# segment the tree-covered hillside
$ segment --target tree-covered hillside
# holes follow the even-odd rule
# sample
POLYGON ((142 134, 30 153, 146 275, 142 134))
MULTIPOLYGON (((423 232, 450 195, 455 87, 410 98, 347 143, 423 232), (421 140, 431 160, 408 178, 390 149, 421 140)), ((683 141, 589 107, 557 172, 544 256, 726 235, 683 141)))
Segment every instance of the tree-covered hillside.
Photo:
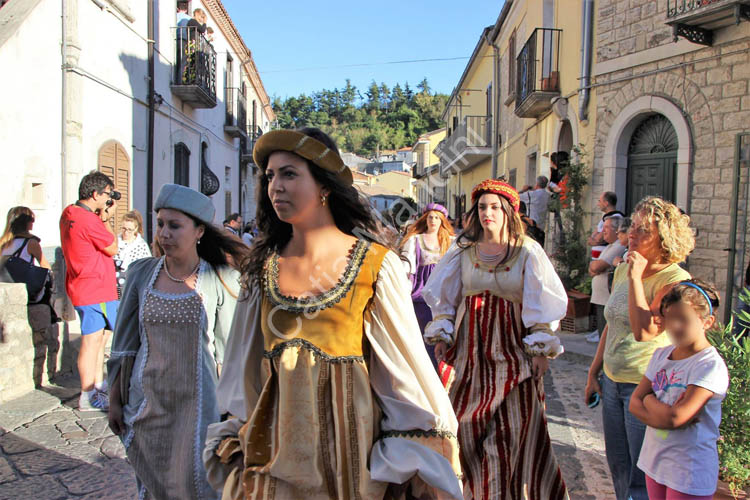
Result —
POLYGON ((343 89, 324 90, 285 99, 274 98, 273 105, 280 128, 295 128, 307 126, 319 127, 331 135, 343 151, 350 151, 367 157, 383 149, 396 149, 413 144, 421 133, 443 127, 440 117, 449 96, 432 92, 426 79, 418 84, 415 91, 406 83, 402 86, 398 83, 391 89, 384 82, 379 85, 373 80, 364 95, 347 79, 343 89))

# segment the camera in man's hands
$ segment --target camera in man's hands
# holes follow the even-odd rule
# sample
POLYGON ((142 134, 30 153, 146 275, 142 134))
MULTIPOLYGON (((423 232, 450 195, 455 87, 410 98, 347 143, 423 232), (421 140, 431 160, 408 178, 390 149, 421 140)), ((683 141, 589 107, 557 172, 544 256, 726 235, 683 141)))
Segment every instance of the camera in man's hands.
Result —
POLYGON ((121 193, 114 190, 106 194, 108 194, 110 198, 110 199, 106 201, 106 205, 109 207, 113 206, 115 201, 120 200, 121 198, 121 193))

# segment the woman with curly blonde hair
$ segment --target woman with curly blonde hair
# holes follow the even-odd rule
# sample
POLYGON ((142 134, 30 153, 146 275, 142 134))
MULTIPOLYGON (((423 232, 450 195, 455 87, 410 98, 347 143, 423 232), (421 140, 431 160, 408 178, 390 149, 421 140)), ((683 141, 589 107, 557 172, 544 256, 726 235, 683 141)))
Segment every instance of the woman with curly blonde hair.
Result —
POLYGON ((617 499, 648 500, 644 474, 636 466, 645 432, 645 426, 629 412, 630 397, 643 376, 649 361, 655 350, 671 343, 665 333, 660 311, 661 300, 677 283, 690 279, 690 274, 679 266, 694 248, 695 240, 689 216, 682 214, 676 205, 657 197, 647 197, 636 205, 628 235, 629 251, 626 259, 615 271, 610 297, 605 307, 606 326, 602 334, 598 349, 589 371, 585 394, 586 402, 596 393, 602 396, 603 408, 603 425, 607 458, 614 484, 617 499))

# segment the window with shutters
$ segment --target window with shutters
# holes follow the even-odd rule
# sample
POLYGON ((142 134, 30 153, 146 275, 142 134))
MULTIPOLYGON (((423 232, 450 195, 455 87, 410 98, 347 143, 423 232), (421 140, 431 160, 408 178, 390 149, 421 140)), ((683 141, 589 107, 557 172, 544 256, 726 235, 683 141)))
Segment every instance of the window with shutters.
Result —
POLYGON ((174 146, 174 183, 177 184, 189 187, 189 163, 190 151, 185 144, 180 142, 174 146))
POLYGON ((126 150, 121 144, 116 141, 112 140, 104 143, 101 147, 98 154, 98 170, 112 179, 115 185, 114 190, 121 192, 121 199, 117 201, 115 216, 109 221, 116 234, 119 232, 123 215, 131 209, 130 200, 131 200, 130 171, 130 160, 126 150))

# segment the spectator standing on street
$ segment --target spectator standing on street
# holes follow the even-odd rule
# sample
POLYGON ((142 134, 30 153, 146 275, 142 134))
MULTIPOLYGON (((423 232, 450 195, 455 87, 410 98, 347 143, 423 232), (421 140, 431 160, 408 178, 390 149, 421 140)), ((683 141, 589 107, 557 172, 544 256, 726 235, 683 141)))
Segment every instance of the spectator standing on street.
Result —
POLYGON ((531 498, 549 500, 567 500, 568 492, 552 447, 545 414, 543 377, 551 359, 563 352, 560 340, 554 333, 565 314, 568 301, 565 290, 552 264, 539 244, 525 235, 519 214, 520 200, 515 188, 501 181, 489 179, 474 186, 468 226, 435 268, 422 293, 435 318, 426 326, 424 338, 435 345, 435 355, 440 364, 440 375, 455 409, 459 424, 460 459, 464 475, 464 497, 483 500, 531 498))
POLYGON ((248 251, 244 244, 212 224, 215 212, 212 200, 191 188, 167 183, 160 190, 154 205, 157 214, 156 257, 139 260, 130 266, 108 367, 111 394, 109 420, 113 432, 121 437, 138 481, 139 498, 194 500, 219 497, 208 484, 200 455, 204 445, 207 425, 219 421, 215 392, 239 289, 239 273, 229 266, 228 255, 240 263, 248 251))
MULTIPOLYGON (((435 203, 430 203, 425 208, 423 215, 409 227, 402 241, 400 252, 405 259, 404 264, 412 285, 412 291, 411 296, 415 312, 422 334, 426 325, 432 320, 432 314, 422 295, 422 290, 435 266, 447 251, 454 239, 453 234, 453 229, 447 219, 447 209, 442 205, 435 203)), ((434 356, 434 346, 427 344, 426 348, 432 362, 437 370, 437 362, 434 356)))
MULTIPOLYGON (((628 241, 628 234, 631 223, 630 217, 621 218, 617 234, 618 241, 625 249, 625 251, 621 257, 616 257, 613 261, 613 267, 616 268, 620 264, 626 260, 629 242, 628 241)), ((610 270, 609 289, 611 290, 612 279, 613 279, 614 270, 610 270)))
MULTIPOLYGON (((48 381, 55 376, 59 346, 58 330, 54 324, 58 321, 57 316, 51 304, 51 282, 39 292, 36 297, 31 297, 28 307, 28 316, 30 325, 32 329, 32 340, 34 348, 33 380, 37 388, 42 386, 45 361, 46 359, 48 381)), ((10 256, 20 251, 19 258, 32 263, 36 262, 43 268, 50 269, 50 266, 42 251, 40 238, 31 233, 35 219, 35 215, 32 210, 24 206, 18 206, 10 209, 7 215, 6 227, 0 239, 0 249, 3 256, 10 256)))
POLYGON ((617 500, 648 500, 644 473, 636 467, 646 428, 629 410, 630 398, 643 376, 655 350, 670 344, 670 339, 664 332, 664 325, 660 312, 661 300, 676 283, 690 279, 690 275, 679 266, 694 248, 695 240, 688 216, 682 214, 674 204, 657 197, 647 197, 636 206, 629 232, 629 248, 626 262, 616 269, 609 298, 604 311, 607 324, 603 331, 595 357, 590 367, 584 397, 586 403, 594 392, 601 394, 603 426, 607 459, 614 485, 617 500))
POLYGON ((112 257, 118 252, 117 241, 110 222, 115 213, 115 201, 120 194, 113 190, 115 184, 109 177, 99 171, 93 171, 82 178, 79 188, 79 201, 65 208, 60 219, 61 246, 66 266, 66 291, 80 318, 82 339, 78 360, 78 368, 81 384, 81 394, 79 400, 79 410, 108 410, 107 386, 103 379, 104 347, 109 336, 104 330, 113 331, 119 305, 117 294, 115 267, 112 257))
POLYGON ((595 339, 591 338, 591 342, 598 342, 601 333, 604 329, 605 324, 604 309, 610 294, 608 280, 609 271, 613 268, 615 258, 622 258, 627 248, 622 245, 618 239, 618 231, 622 218, 610 218, 605 221, 602 233, 605 241, 607 245, 598 257, 590 262, 589 267, 589 275, 592 276, 592 292, 590 302, 594 305, 598 332, 595 339))
POLYGON ((604 239, 602 233, 605 220, 609 218, 621 218, 625 216, 623 213, 616 209, 617 200, 617 196, 614 192, 608 191, 601 194, 596 205, 603 214, 597 225, 597 229, 592 233, 587 242, 592 248, 592 258, 596 259, 607 244, 604 239))
POLYGON ((254 149, 254 161, 261 169, 258 196, 259 234, 243 267, 243 295, 238 304, 218 392, 220 408, 231 417, 211 426, 204 453, 209 479, 218 490, 223 487, 224 499, 290 499, 411 498, 462 499, 457 459, 456 420, 447 396, 421 342, 418 323, 409 304, 411 288, 398 255, 373 240, 381 232, 371 208, 352 185, 352 173, 344 164, 332 139, 317 128, 299 130, 275 130, 261 136, 254 149))
POLYGON ((544 248, 544 237, 546 230, 546 225, 549 213, 548 208, 550 198, 550 194, 547 190, 548 180, 545 176, 539 176, 533 189, 528 189, 521 194, 520 199, 525 202, 527 209, 526 215, 535 222, 535 227, 541 232, 540 239, 539 244, 544 248))
POLYGON ((118 235, 118 253, 114 256, 117 274, 118 297, 121 297, 121 293, 124 286, 127 270, 131 264, 137 260, 151 256, 151 252, 147 243, 142 236, 142 216, 136 209, 125 214, 122 219, 120 235, 118 235))
POLYGON ((248 246, 252 245, 252 241, 255 236, 254 231, 254 222, 249 222, 245 224, 243 229, 242 238, 243 242, 248 246))
POLYGON ((240 231, 242 228, 242 218, 239 213, 231 213, 224 224, 224 228, 236 236, 240 236, 240 231))
POLYGON ((630 412, 648 426, 637 465, 645 474, 650 499, 709 500, 714 499, 719 473, 719 461, 717 447, 722 405, 729 383, 727 366, 715 347, 707 340, 706 332, 714 326, 716 320, 715 313, 719 306, 718 293, 708 284, 695 280, 678 283, 662 300, 660 308, 672 344, 656 350, 648 365, 645 374, 630 400, 630 412))

